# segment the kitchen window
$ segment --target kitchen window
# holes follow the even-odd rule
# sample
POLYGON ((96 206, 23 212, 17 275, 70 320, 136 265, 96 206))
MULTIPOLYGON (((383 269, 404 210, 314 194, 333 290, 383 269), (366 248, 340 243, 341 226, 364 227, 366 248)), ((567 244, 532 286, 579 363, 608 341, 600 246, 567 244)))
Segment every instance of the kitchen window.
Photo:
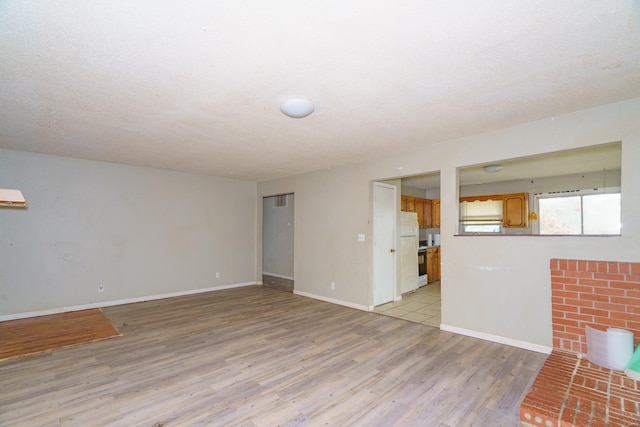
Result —
POLYGON ((536 194, 535 199, 536 209, 539 215, 539 234, 556 235, 621 235, 621 218, 620 213, 621 199, 620 188, 604 190, 578 191, 568 191, 560 194, 556 193, 536 194))
POLYGON ((460 232, 468 234, 478 234, 483 233, 494 234, 502 232, 502 219, 503 215, 502 200, 489 200, 483 201, 477 200, 472 202, 464 201, 460 203, 460 232))

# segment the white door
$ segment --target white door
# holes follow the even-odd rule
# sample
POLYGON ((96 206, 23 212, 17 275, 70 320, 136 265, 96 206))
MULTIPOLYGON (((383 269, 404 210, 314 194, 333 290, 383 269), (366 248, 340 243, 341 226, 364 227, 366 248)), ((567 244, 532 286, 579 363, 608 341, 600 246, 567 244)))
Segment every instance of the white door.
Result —
POLYGON ((396 285, 396 235, 397 213, 396 186, 379 183, 374 183, 373 188, 373 300, 374 306, 386 303, 394 300, 396 285))

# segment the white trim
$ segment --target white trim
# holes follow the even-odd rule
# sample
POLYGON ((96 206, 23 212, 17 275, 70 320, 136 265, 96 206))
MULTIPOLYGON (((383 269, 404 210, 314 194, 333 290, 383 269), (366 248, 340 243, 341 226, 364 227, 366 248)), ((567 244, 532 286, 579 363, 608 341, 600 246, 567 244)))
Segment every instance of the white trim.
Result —
POLYGON ((173 297, 189 295, 219 290, 235 288, 247 286, 256 285, 256 282, 245 282, 241 283, 191 290, 162 294, 116 300, 79 305, 29 312, 0 316, 0 321, 13 320, 46 315, 83 310, 97 308, 134 303, 173 297))
POLYGON ((550 354, 553 348, 549 347, 504 337, 480 332, 443 324, 439 325, 441 330, 459 334, 477 338, 489 341, 524 349, 546 354, 550 354))
POLYGON ((313 294, 296 290, 294 290, 294 294, 310 298, 327 302, 335 304, 364 311, 370 311, 368 307, 363 305, 355 304, 345 301, 313 294))
POLYGON ((265 275, 271 276, 284 279, 293 280, 294 280, 294 277, 290 277, 273 273, 265 272, 263 270, 262 274, 265 275))

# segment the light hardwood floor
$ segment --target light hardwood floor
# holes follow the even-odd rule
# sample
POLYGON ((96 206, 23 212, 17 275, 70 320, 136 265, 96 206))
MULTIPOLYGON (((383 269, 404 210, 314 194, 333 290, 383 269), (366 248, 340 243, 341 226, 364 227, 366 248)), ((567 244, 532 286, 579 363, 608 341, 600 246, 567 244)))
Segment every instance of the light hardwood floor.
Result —
POLYGON ((262 275, 262 281, 263 285, 272 288, 280 290, 291 293, 295 292, 294 291, 294 281, 290 279, 286 279, 267 275, 262 275))
POLYGON ((518 407, 544 360, 545 355, 449 333, 425 325, 333 305, 262 286, 251 286, 182 297, 104 308, 104 313, 121 332, 122 337, 0 363, 0 426, 176 426, 181 425, 248 426, 304 425, 365 426, 519 426, 518 407))

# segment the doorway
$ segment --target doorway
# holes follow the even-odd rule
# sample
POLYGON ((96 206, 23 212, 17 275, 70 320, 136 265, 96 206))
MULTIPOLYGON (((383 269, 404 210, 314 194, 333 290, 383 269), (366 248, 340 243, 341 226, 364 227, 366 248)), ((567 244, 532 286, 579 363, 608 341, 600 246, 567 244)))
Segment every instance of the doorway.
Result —
MULTIPOLYGON (((427 275, 424 279, 420 279, 420 270, 418 274, 419 280, 417 289, 402 295, 396 294, 394 301, 375 306, 374 312, 415 322, 435 327, 440 327, 441 321, 441 285, 440 268, 442 249, 440 245, 440 172, 432 172, 414 176, 401 178, 398 189, 401 194, 401 205, 397 207, 397 211, 415 212, 418 216, 419 232, 419 246, 426 259, 427 275)), ((389 184, 397 183, 398 179, 389 180, 389 184)))
POLYGON ((294 206, 295 198, 293 193, 263 197, 262 278, 263 285, 279 290, 294 293, 294 237, 295 211, 294 206))

